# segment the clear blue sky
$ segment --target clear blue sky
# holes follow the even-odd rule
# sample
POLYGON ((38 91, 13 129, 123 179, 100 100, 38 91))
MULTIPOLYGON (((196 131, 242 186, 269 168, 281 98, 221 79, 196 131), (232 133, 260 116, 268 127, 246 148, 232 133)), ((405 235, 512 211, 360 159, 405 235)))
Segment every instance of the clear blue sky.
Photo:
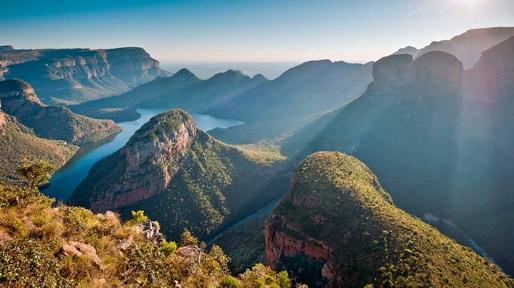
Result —
POLYGON ((45 48, 76 47, 107 48, 125 46, 139 46, 144 48, 153 56, 161 61, 234 62, 251 62, 298 61, 321 59, 356 61, 375 60, 404 46, 411 45, 421 48, 434 40, 446 39, 472 28, 498 26, 514 26, 514 0, 377 0, 373 1, 315 0, 257 0, 253 1, 237 0, 184 1, 118 0, 61 0, 57 1, 23 0, 0 0, 0 44, 11 44, 18 48, 45 48))

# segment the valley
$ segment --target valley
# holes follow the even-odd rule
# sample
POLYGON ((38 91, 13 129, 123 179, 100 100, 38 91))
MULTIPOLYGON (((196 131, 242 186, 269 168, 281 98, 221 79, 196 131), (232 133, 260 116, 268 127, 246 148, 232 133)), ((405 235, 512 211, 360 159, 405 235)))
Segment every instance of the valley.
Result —
POLYGON ((455 1, 317 1, 246 1, 86 1, 52 1, 43 4, 35 1, 6 4, 0 11, 0 29, 4 42, 0 46, 0 287, 197 288, 462 288, 514 288, 514 70, 514 2, 495 0, 455 1))
MULTIPOLYGON (((132 121, 118 123, 122 131, 110 137, 83 147, 62 167, 54 173, 48 184, 43 191, 48 196, 67 202, 75 189, 85 178, 95 163, 108 156, 126 144, 130 138, 137 130, 154 116, 164 111, 152 109, 137 109, 137 112, 141 115, 139 119, 132 121)), ((195 120, 200 128, 206 131, 217 128, 226 128, 242 124, 240 121, 216 118, 206 114, 192 114, 195 120)))

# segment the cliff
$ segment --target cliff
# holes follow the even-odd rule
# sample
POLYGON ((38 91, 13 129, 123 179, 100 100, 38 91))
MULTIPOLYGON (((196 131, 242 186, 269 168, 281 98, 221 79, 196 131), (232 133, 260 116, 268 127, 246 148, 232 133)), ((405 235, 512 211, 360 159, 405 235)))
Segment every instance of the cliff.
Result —
POLYGON ((67 104, 85 101, 123 93, 139 85, 152 80, 162 74, 159 63, 148 55, 142 48, 128 47, 126 48, 92 50, 88 49, 52 49, 30 50, 14 50, 0 51, 0 64, 3 70, 2 74, 5 79, 11 79, 15 78, 24 80, 30 83, 45 103, 60 103, 67 104))
POLYGON ((251 157, 259 152, 246 153, 244 149, 226 145, 218 141, 197 128, 190 115, 181 110, 171 110, 154 117, 134 134, 124 147, 96 164, 88 176, 71 196, 73 202, 97 211, 118 210, 126 215, 131 210, 143 210, 163 224, 164 231, 169 235, 178 235, 185 227, 202 237, 210 235, 225 225, 251 212, 280 194, 272 189, 265 189, 271 182, 272 174, 280 167, 274 162, 260 162, 251 157))
POLYGON ((514 216, 511 210, 513 204, 510 189, 514 184, 511 175, 514 170, 514 155, 511 148, 514 134, 512 118, 514 70, 511 59, 514 55, 514 40, 511 38, 483 52, 481 58, 472 70, 464 71, 462 65, 454 56, 439 51, 429 52, 413 60, 410 55, 395 55, 386 57, 376 62, 373 68, 374 80, 363 95, 348 105, 321 116, 293 133, 285 142, 281 151, 291 158, 301 159, 316 151, 339 151, 354 155, 366 163, 377 175, 386 189, 390 191, 398 206, 420 217, 428 213, 452 222, 464 234, 457 238, 463 244, 468 245, 489 256, 509 274, 514 273, 513 250, 511 246, 514 231, 509 223, 514 216))
POLYGON ((44 138, 67 141, 76 145, 81 145, 93 142, 101 139, 120 131, 119 127, 109 120, 98 120, 79 115, 72 112, 67 108, 56 106, 46 106, 40 101, 33 88, 26 82, 19 80, 5 80, 0 83, 0 101, 4 112, 14 117, 25 126, 32 128, 37 135, 44 138))
POLYGON ((360 161, 350 156, 336 152, 318 152, 308 157, 298 166, 291 182, 291 187, 265 224, 265 250, 268 263, 276 268, 287 269, 295 279, 307 283, 311 287, 363 287, 370 284, 374 287, 510 287, 513 282, 497 267, 466 248, 454 242, 429 225, 397 208, 371 171, 360 161))

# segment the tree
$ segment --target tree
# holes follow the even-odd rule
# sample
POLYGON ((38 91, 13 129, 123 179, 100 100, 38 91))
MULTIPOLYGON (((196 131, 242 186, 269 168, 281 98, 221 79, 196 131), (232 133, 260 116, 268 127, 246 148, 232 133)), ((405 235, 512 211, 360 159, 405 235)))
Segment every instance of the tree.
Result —
POLYGON ((39 161, 23 163, 20 167, 17 168, 17 172, 25 178, 28 184, 28 186, 31 191, 35 191, 38 189, 39 185, 49 180, 53 171, 55 167, 47 161, 41 160, 37 160, 39 161))
POLYGON ((184 229, 183 233, 181 234, 181 238, 180 245, 183 246, 194 245, 198 245, 199 243, 198 239, 187 229, 184 229))

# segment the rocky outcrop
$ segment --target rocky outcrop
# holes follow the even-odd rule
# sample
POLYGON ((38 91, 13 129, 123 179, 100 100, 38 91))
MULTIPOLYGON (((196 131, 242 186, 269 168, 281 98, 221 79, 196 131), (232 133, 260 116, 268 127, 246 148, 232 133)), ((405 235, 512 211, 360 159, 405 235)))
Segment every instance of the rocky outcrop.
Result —
POLYGON ((511 282, 499 269, 467 248, 459 245, 429 225, 397 208, 371 171, 363 163, 352 157, 338 152, 318 152, 308 157, 297 167, 290 190, 268 219, 265 228, 265 251, 268 264, 277 269, 286 269, 297 281, 305 283, 312 287, 362 287, 369 285, 376 287, 507 287, 511 282))
POLYGON ((23 50, 14 50, 0 51, 0 62, 3 68, 3 78, 8 79, 22 79, 30 83, 45 103, 75 103, 123 93, 139 85, 152 80, 162 74, 158 62, 150 57, 142 48, 129 47, 125 48, 109 49, 105 50, 75 49, 23 50))
POLYGON ((78 145, 87 144, 101 139, 120 131, 119 127, 109 120, 98 120, 79 115, 72 112, 68 108, 53 106, 45 106, 39 99, 34 90, 28 83, 18 80, 5 80, 0 83, 0 101, 2 104, 2 109, 8 114, 16 117, 19 122, 33 129, 35 133, 41 137, 50 139, 63 140, 78 145))
POLYGON ((157 245, 165 241, 165 237, 164 236, 160 231, 160 224, 156 221, 147 220, 139 225, 145 238, 150 241, 154 244, 157 245))
POLYGON ((134 134, 124 147, 96 164, 88 176, 73 193, 72 202, 83 206, 90 207, 95 211, 116 210, 127 216, 131 210, 143 210, 153 219, 158 220, 167 236, 178 237, 185 227, 200 237, 212 234, 225 224, 245 215, 277 196, 277 191, 265 188, 279 166, 274 163, 262 163, 254 160, 238 148, 221 143, 197 128, 191 116, 182 110, 174 109, 154 117, 134 134))
POLYGON ((113 195, 109 198, 103 197, 91 203, 91 208, 95 211, 105 211, 109 209, 118 209, 149 198, 166 190, 172 178, 179 169, 179 164, 186 154, 189 144, 196 138, 197 130, 196 126, 190 117, 183 112, 171 115, 177 118, 172 120, 175 127, 162 127, 164 130, 146 129, 150 126, 156 126, 169 119, 153 119, 133 136, 127 146, 118 151, 120 158, 125 164, 125 170, 118 182, 113 183, 107 191, 103 191, 104 195, 113 195), (121 193, 114 193, 117 191, 124 191, 121 193))
POLYGON ((95 248, 91 245, 75 241, 69 241, 68 243, 63 245, 60 250, 56 254, 56 256, 62 255, 69 256, 73 256, 87 259, 93 262, 99 267, 103 266, 101 260, 99 257, 95 248))

